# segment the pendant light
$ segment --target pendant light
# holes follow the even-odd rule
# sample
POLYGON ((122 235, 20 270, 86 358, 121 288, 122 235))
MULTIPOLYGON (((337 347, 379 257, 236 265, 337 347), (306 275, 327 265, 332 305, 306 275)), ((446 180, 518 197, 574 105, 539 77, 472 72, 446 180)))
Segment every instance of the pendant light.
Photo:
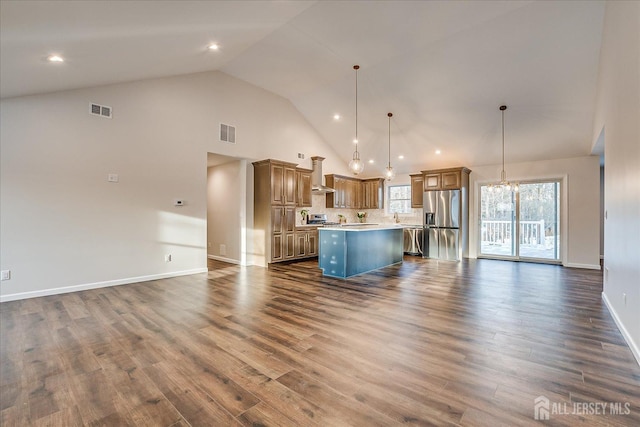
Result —
POLYGON ((360 158, 358 150, 358 90, 358 82, 357 77, 358 73, 359 65, 354 65, 353 68, 356 72, 355 89, 355 137, 354 142, 356 145, 352 160, 349 163, 349 168, 355 176, 363 172, 364 168, 364 162, 360 158))
POLYGON ((390 129, 391 123, 391 118, 393 115, 390 111, 387 115, 389 124, 388 125, 389 132, 388 147, 388 165, 385 171, 385 176, 387 181, 392 181, 395 176, 396 175, 394 170, 391 165, 390 161, 391 157, 390 153, 391 141, 391 133, 390 129))
POLYGON ((516 192, 519 191, 519 187, 517 183, 513 183, 509 182, 506 178, 505 163, 505 142, 504 133, 504 113, 507 108, 506 104, 499 107, 502 114, 502 166, 500 186, 505 187, 508 191, 512 190, 516 192))

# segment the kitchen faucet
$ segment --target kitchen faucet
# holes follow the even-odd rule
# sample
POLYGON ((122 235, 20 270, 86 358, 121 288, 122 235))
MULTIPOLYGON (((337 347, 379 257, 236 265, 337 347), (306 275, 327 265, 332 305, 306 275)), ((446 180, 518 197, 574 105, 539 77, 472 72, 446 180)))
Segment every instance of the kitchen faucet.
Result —
POLYGON ((399 219, 398 214, 397 212, 394 212, 394 221, 395 223, 399 223, 399 219))

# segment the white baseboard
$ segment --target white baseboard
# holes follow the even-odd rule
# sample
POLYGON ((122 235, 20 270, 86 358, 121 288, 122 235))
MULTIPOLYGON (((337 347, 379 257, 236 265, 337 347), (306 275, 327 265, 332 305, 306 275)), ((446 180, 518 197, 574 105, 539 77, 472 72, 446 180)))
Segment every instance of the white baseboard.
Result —
POLYGON ((602 291, 602 298, 606 305, 615 322, 623 337, 627 343, 638 364, 640 365, 640 349, 626 329, 623 324, 620 320, 615 310, 609 301, 605 293, 602 291))
POLYGON ((564 263, 563 266, 566 267, 573 268, 590 269, 597 270, 601 270, 601 268, 600 264, 589 264, 569 263, 564 263))
POLYGON ((92 283, 55 288, 4 295, 0 296, 0 302, 5 302, 53 295, 62 294, 80 291, 121 285, 162 279, 188 275, 198 274, 208 272, 207 268, 194 269, 167 273, 143 276, 92 283))
POLYGON ((223 262, 235 264, 240 265, 240 261, 238 260, 224 257, 215 255, 207 255, 207 258, 217 260, 223 262))

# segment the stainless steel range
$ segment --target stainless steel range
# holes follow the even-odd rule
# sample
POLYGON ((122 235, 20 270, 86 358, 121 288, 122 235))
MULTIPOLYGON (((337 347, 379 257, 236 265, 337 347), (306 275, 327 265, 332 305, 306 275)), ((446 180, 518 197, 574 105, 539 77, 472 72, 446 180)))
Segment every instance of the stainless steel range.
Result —
POLYGON ((330 225, 332 226, 339 225, 339 223, 327 221, 327 214, 309 214, 307 217, 307 224, 310 225, 330 225))

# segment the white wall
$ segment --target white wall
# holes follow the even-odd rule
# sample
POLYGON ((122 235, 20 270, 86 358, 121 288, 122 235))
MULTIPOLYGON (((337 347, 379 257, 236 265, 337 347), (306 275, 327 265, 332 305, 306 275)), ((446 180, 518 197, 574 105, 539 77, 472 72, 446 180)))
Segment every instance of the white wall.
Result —
POLYGON ((244 204, 246 188, 246 160, 239 160, 208 168, 207 173, 207 255, 212 258, 240 264, 242 259, 243 240, 241 231, 245 225, 243 220, 245 212, 244 204))
POLYGON ((605 131, 605 221, 604 244, 605 275, 603 297, 622 333, 640 364, 640 130, 638 119, 640 115, 640 2, 607 2, 600 60, 596 117, 594 125, 594 142, 604 127, 605 131))
MULTIPOLYGON (((295 162, 300 151, 325 157, 325 173, 345 173, 347 166, 287 100, 219 72, 204 73, 2 100, 0 106, 0 182, 0 268, 11 270, 12 280, 1 282, 0 299, 7 300, 204 271, 206 267, 207 151, 247 159, 275 158, 295 162), (237 143, 233 145, 217 141, 219 122, 237 126, 237 143), (90 102, 112 106, 113 119, 91 116, 88 112, 90 102), (107 183, 108 173, 119 173, 120 183, 107 183), (184 207, 173 207, 175 198, 187 200, 184 207), (171 253, 174 261, 165 263, 164 255, 171 253)), ((252 209, 251 194, 246 199, 247 209, 252 209)))
MULTIPOLYGON (((564 266, 599 269, 599 160, 597 156, 584 157, 509 164, 505 167, 509 181, 559 178, 564 181, 560 191, 564 193, 561 209, 561 257, 564 266)), ((478 253, 479 189, 480 184, 500 181, 501 164, 491 166, 472 166, 470 178, 470 257, 475 258, 478 253)))

